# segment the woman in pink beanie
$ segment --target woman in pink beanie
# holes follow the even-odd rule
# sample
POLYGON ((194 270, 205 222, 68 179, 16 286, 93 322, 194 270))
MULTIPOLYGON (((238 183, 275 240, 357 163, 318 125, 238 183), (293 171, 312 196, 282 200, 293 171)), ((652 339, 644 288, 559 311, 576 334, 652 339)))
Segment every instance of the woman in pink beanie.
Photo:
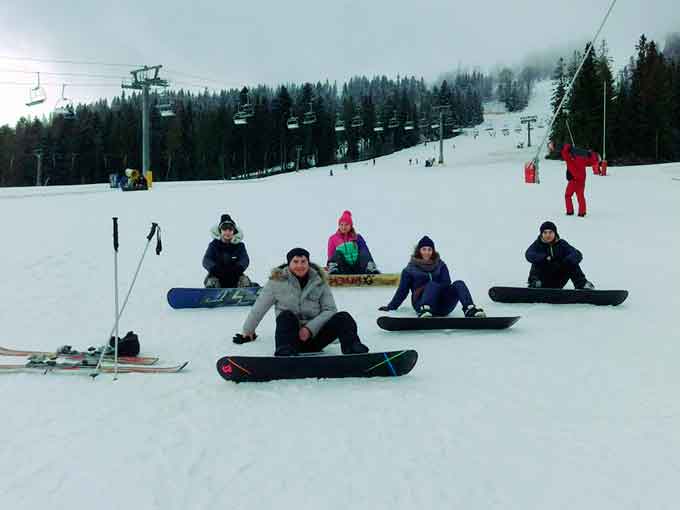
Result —
POLYGON ((379 272, 374 262, 371 254, 365 241, 361 235, 357 234, 354 228, 352 215, 349 210, 344 210, 338 221, 338 230, 328 238, 328 258, 327 267, 329 274, 378 274, 379 272))

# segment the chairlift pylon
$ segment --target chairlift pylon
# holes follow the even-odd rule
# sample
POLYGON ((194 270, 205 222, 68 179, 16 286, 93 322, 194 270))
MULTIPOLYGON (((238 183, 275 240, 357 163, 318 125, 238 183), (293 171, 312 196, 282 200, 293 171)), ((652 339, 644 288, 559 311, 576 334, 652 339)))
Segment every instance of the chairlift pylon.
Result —
POLYGON ((37 76, 37 85, 29 90, 29 100, 25 104, 30 107, 40 104, 46 101, 47 97, 45 90, 41 87, 40 82, 40 75, 38 71, 37 76))

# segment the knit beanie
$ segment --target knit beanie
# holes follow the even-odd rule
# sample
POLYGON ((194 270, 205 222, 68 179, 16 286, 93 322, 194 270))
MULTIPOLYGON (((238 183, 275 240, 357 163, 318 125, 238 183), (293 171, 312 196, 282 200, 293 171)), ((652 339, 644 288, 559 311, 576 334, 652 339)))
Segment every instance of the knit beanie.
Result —
POLYGON ((345 210, 341 215, 339 219, 338 220, 338 224, 342 223, 346 223, 350 225, 350 227, 353 227, 353 221, 351 212, 349 210, 345 210))
POLYGON ((550 221, 546 221, 541 224, 540 229, 540 233, 542 233, 546 230, 552 230, 555 234, 557 237, 558 233, 557 228, 555 224, 550 221))
POLYGON ((290 264, 291 260, 296 256, 302 257, 306 257, 309 262, 310 255, 308 251, 303 248, 298 247, 290 250, 286 255, 287 263, 290 264))
POLYGON ((432 248, 434 251, 435 247, 433 240, 427 236, 423 236, 419 241, 417 245, 417 249, 419 250, 423 247, 428 246, 432 248))
POLYGON ((234 221, 229 214, 222 214, 220 218, 219 225, 219 230, 222 230, 224 226, 225 227, 231 227, 232 230, 236 231, 236 226, 234 221))

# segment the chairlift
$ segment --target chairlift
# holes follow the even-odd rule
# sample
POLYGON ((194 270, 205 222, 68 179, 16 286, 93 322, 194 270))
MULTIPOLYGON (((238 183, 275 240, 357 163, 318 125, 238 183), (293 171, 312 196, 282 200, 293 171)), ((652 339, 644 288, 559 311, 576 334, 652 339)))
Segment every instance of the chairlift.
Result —
POLYGON ((425 116, 424 115, 420 118, 419 123, 419 128, 421 129, 425 129, 428 127, 429 123, 429 122, 425 116))
POLYGON ((434 129, 439 129, 440 126, 439 123, 433 123, 432 125, 431 123, 431 128, 434 129))
POLYGON ((71 100, 66 98, 64 94, 65 92, 65 84, 63 84, 62 87, 61 97, 56 101, 54 109, 54 114, 62 116, 65 119, 71 119, 75 117, 74 108, 71 100))
POLYGON ((312 101, 309 102, 310 107, 309 111, 304 113, 303 120, 303 124, 306 125, 310 125, 316 123, 317 118, 315 113, 313 110, 312 101))
POLYGON ((384 130, 383 124, 381 121, 377 121, 374 127, 374 132, 383 132, 384 130))
POLYGON ((352 128, 360 128, 364 125, 362 117, 358 114, 353 117, 351 125, 352 128))
POLYGON ((254 116, 254 107, 251 103, 247 103, 245 104, 240 106, 239 108, 239 112, 243 118, 247 119, 248 118, 254 116))
POLYGON ((337 132, 341 132, 345 131, 345 128, 344 121, 338 118, 336 121, 335 127, 335 131, 337 132))
POLYGON ((290 130, 298 129, 299 125, 297 117, 293 116, 292 116, 287 119, 287 128, 290 130))
POLYGON ((394 129, 398 127, 399 123, 397 115, 396 116, 396 112, 390 119, 388 123, 388 128, 390 129, 394 129))
POLYGON ((41 87, 40 82, 40 76, 37 72, 37 85, 29 90, 29 99, 27 103, 26 101, 26 106, 34 106, 42 103, 46 101, 47 97, 45 90, 41 87))
POLYGON ((163 98, 163 102, 159 103, 156 107, 160 113, 161 117, 174 117, 175 115, 174 106, 174 102, 170 100, 169 96, 166 93, 163 98))
POLYGON ((410 120, 406 122, 404 128, 405 131, 409 131, 414 129, 414 125, 413 121, 410 121, 410 120))
POLYGON ((233 121, 235 125, 246 125, 247 123, 247 117, 243 115, 244 114, 240 111, 233 115, 233 121))

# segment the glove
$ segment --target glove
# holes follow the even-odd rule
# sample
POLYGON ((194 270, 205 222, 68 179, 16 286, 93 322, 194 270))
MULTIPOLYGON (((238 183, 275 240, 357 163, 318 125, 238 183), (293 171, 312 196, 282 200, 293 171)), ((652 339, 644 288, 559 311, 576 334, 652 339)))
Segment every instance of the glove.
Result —
POLYGON ((240 333, 238 333, 234 335, 233 340, 234 343, 239 345, 245 343, 253 341, 257 338, 257 335, 253 333, 251 337, 244 336, 240 333))
POLYGON ((380 311, 390 311, 390 308, 389 307, 385 305, 386 306, 381 306, 377 309, 380 311))

